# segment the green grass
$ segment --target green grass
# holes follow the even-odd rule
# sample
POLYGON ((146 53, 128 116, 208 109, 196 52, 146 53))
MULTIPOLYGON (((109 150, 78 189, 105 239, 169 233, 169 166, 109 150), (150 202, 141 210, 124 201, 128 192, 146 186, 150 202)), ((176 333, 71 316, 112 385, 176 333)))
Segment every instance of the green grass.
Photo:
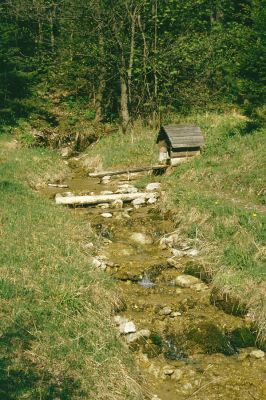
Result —
MULTIPOLYGON (((163 123, 193 122, 202 128, 206 144, 201 156, 168 172, 161 180, 166 194, 166 202, 162 205, 163 210, 172 209, 177 227, 184 236, 195 239, 195 243, 202 249, 198 263, 212 271, 214 285, 238 298, 250 307, 259 325, 261 337, 266 338, 266 312, 265 301, 266 261, 265 257, 266 207, 265 150, 266 146, 266 129, 257 127, 253 122, 236 113, 226 114, 207 113, 184 117, 176 115, 168 116, 163 123)), ((88 152, 101 155, 105 167, 117 167, 123 165, 141 165, 156 161, 158 150, 155 145, 156 132, 137 128, 136 132, 126 136, 118 135, 106 138, 88 152)), ((139 182, 140 188, 144 185, 149 177, 139 182)))
POLYGON ((98 273, 91 268, 88 255, 84 250, 83 244, 94 239, 88 220, 56 206, 50 201, 42 197, 28 186, 29 182, 33 187, 46 179, 59 177, 64 166, 54 153, 40 149, 18 149, 3 137, 0 143, 0 265, 1 269, 0 286, 1 315, 0 320, 0 397, 6 400, 21 399, 121 399, 138 399, 142 398, 137 386, 131 378, 137 375, 132 372, 133 366, 117 336, 111 318, 115 304, 119 301, 111 281, 102 273, 98 273))

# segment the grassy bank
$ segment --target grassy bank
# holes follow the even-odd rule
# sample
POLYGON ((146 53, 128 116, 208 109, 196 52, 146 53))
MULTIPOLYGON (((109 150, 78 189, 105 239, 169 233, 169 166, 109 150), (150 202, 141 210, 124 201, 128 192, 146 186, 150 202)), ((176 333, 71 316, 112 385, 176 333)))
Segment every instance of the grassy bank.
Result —
POLYGON ((30 188, 40 185, 47 179, 59 177, 65 167, 54 154, 44 150, 20 149, 6 138, 1 138, 0 143, 0 261, 1 268, 0 289, 1 314, 0 323, 0 397, 6 400, 21 399, 109 399, 138 399, 142 398, 132 372, 133 368, 124 348, 116 336, 111 317, 114 308, 119 302, 109 279, 102 273, 96 273, 91 267, 83 245, 94 240, 88 221, 85 221, 66 210, 57 207, 30 188))
MULTIPOLYGON (((161 179, 167 194, 164 209, 174 210, 176 225, 182 235, 195 239, 195 244, 201 249, 201 255, 195 263, 211 272, 215 286, 237 298, 248 306, 259 327, 261 337, 266 338, 266 301, 265 234, 266 217, 265 212, 265 152, 266 130, 261 128, 255 129, 255 124, 238 114, 205 114, 182 118, 173 115, 170 122, 194 122, 202 128, 206 142, 202 156, 186 164, 169 171, 161 179)), ((88 154, 100 154, 105 168, 121 165, 137 165, 156 161, 157 151, 155 144, 156 132, 146 128, 138 129, 129 136, 118 135, 107 138, 90 150, 88 154)))

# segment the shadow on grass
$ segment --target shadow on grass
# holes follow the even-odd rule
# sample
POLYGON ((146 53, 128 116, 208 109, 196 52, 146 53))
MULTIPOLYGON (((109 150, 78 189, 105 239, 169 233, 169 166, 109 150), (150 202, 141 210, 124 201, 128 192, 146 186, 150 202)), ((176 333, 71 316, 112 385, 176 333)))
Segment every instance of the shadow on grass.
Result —
POLYGON ((0 340, 0 399, 7 400, 33 399, 52 400, 56 399, 65 400, 69 400, 77 397, 77 393, 82 396, 78 383, 67 377, 54 377, 51 373, 36 365, 26 358, 25 352, 30 350, 33 337, 25 331, 21 329, 19 331, 16 327, 3 334, 0 340))

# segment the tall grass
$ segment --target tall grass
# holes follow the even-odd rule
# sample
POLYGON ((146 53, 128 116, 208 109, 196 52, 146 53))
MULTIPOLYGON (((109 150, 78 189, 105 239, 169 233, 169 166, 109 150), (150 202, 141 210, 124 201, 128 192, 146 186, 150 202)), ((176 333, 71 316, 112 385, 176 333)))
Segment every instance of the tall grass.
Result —
POLYGON ((112 322, 111 315, 118 299, 111 282, 104 274, 96 273, 91 267, 87 253, 83 249, 84 242, 94 240, 88 221, 82 220, 79 216, 57 207, 48 200, 42 198, 28 186, 28 181, 34 186, 42 180, 56 177, 63 166, 54 153, 42 150, 20 149, 14 148, 6 140, 0 140, 0 302, 1 306, 0 329, 0 397, 6 400, 21 399, 118 399, 140 399, 142 396, 132 377, 136 377, 131 362, 117 337, 112 322))

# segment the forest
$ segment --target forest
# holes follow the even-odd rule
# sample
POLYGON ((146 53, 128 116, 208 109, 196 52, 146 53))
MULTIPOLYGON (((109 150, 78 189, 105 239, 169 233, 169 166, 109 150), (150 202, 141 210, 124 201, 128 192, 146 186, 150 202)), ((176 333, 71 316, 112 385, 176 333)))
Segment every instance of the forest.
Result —
MULTIPOLYGON (((70 126, 62 128, 74 129, 78 117, 86 121, 119 122, 124 132, 138 117, 150 121, 170 112, 185 114, 201 110, 223 111, 235 107, 250 115, 265 102, 265 33, 266 9, 264 0, 114 0, 56 0, 2 0, 0 7, 0 106, 1 124, 15 124, 30 117, 33 125, 42 121, 52 126, 59 125, 58 117, 50 105, 61 105, 78 113, 64 122, 70 126)), ((76 126, 77 132, 83 128, 76 126)))

